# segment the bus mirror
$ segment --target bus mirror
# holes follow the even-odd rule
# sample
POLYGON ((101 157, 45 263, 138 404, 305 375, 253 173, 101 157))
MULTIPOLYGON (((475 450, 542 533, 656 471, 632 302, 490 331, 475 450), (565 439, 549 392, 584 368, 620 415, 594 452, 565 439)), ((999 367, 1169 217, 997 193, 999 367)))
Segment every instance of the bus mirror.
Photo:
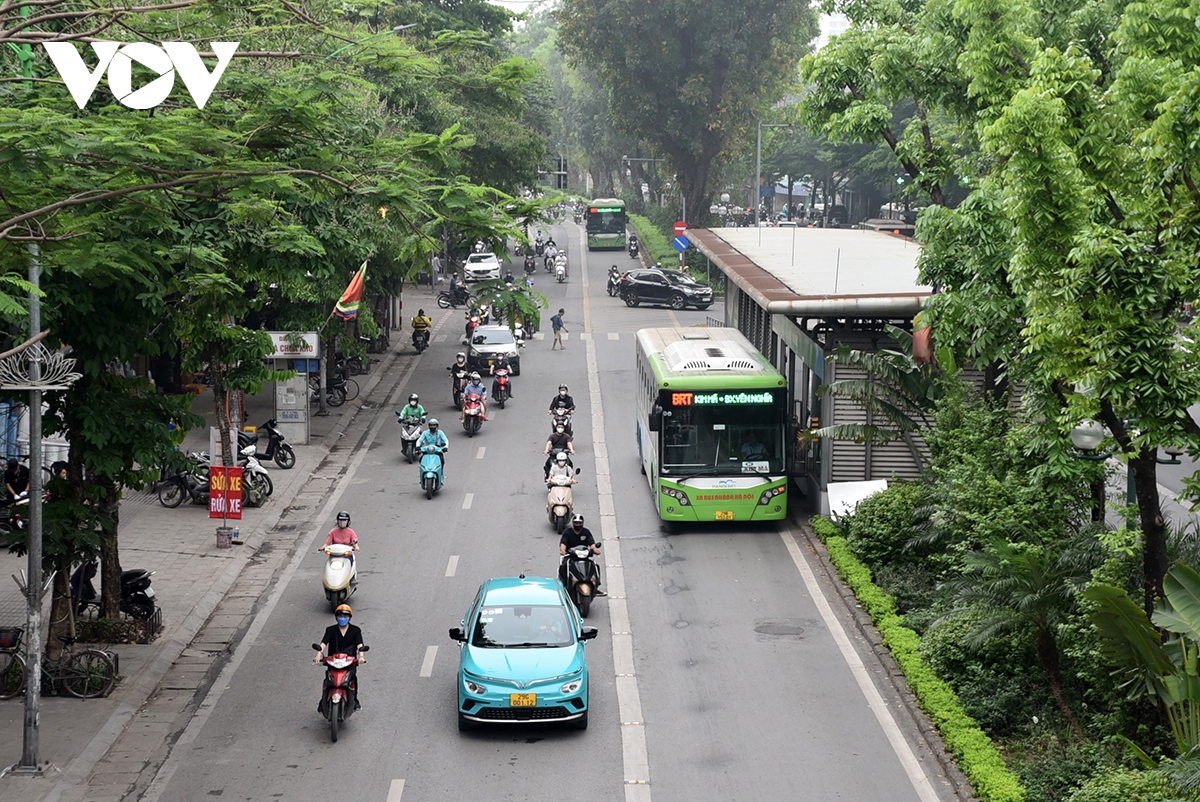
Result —
POLYGON ((649 416, 649 430, 653 432, 659 432, 661 428, 663 410, 657 403, 652 409, 649 416))

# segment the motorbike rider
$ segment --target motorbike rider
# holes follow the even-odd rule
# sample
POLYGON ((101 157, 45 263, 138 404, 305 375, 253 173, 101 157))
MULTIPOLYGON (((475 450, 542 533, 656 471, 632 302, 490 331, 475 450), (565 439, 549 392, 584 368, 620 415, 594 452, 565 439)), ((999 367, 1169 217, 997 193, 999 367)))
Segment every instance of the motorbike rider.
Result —
MULTIPOLYGON (((322 662, 324 654, 345 654, 355 656, 359 665, 366 663, 362 653, 364 643, 362 632, 358 626, 351 624, 352 608, 347 604, 340 604, 335 611, 336 624, 326 628, 313 662, 318 663, 322 662)), ((360 693, 357 684, 357 666, 350 666, 348 681, 355 690, 355 710, 362 708, 359 701, 360 693)), ((318 705, 318 712, 322 708, 318 705)))
MULTIPOLYGON (((563 425, 558 425, 548 438, 543 454, 548 455, 544 467, 545 476, 548 481, 552 462, 556 459, 558 454, 568 452, 572 455, 576 453, 573 446, 572 438, 563 425)), ((568 465, 570 465, 570 460, 568 456, 568 465)))
POLYGON ((524 262, 524 269, 526 273, 532 273, 536 268, 536 263, 535 259, 533 255, 526 255, 524 262))
POLYGON ((419 309, 416 316, 413 317, 411 325, 414 332, 414 336, 420 333, 424 334, 427 340, 432 326, 432 322, 423 309, 419 309))
POLYGON ((427 413, 419 402, 419 395, 413 392, 409 397, 407 406, 402 407, 398 414, 399 419, 411 418, 424 419, 427 413))
MULTIPOLYGON (((482 408, 483 420, 487 420, 487 390, 481 379, 479 372, 475 371, 470 374, 468 382, 463 391, 464 400, 468 395, 475 394, 480 396, 482 408)), ((464 418, 465 414, 460 414, 460 421, 464 418)))
MULTIPOLYGON (((446 461, 445 454, 448 450, 448 439, 444 432, 440 431, 439 423, 436 418, 431 418, 428 422, 428 428, 417 441, 416 447, 419 454, 424 454, 425 446, 432 446, 440 450, 442 465, 442 477, 444 483, 445 475, 445 465, 446 461)), ((419 471, 419 482, 422 475, 419 471)))
POLYGON ((559 384, 558 393, 552 399, 549 405, 548 414, 553 414, 560 409, 572 414, 575 412, 575 404, 572 397, 568 393, 568 388, 566 384, 559 384))
POLYGON ((506 271, 503 277, 503 281, 510 289, 515 283, 515 277, 511 270, 511 266, 506 268, 506 271))
MULTIPOLYGON (((572 525, 564 531, 560 539, 560 555, 565 557, 571 548, 582 545, 588 546, 593 555, 601 555, 601 548, 596 542, 591 532, 584 525, 584 516, 577 513, 572 517, 572 525)), ((567 579, 566 559, 560 562, 559 578, 565 586, 567 579)), ((608 595, 598 587, 601 583, 598 565, 595 595, 600 596, 608 595)))
POLYGON ((555 455, 554 462, 548 471, 546 480, 548 488, 553 486, 553 480, 557 478, 566 477, 570 480, 568 484, 574 484, 578 483, 573 471, 569 464, 568 456, 565 451, 560 451, 555 455))
POLYGON ((350 528, 351 518, 349 511, 343 510, 338 512, 336 519, 336 526, 330 530, 320 551, 331 545, 346 545, 352 547, 352 552, 349 556, 350 560, 354 562, 354 554, 360 551, 357 535, 354 530, 350 528))
POLYGON ((549 250, 549 248, 555 248, 557 251, 557 244, 552 235, 548 235, 546 242, 546 246, 549 250))
POLYGON ((451 277, 449 290, 453 303, 457 305, 461 305, 467 302, 467 289, 459 283, 457 273, 453 273, 451 277))
MULTIPOLYGON (((508 396, 514 399, 512 374, 513 370, 509 356, 505 353, 501 353, 492 364, 489 370, 490 374, 494 376, 497 369, 505 369, 509 371, 508 396)), ((494 379, 492 392, 495 397, 498 386, 494 379)))

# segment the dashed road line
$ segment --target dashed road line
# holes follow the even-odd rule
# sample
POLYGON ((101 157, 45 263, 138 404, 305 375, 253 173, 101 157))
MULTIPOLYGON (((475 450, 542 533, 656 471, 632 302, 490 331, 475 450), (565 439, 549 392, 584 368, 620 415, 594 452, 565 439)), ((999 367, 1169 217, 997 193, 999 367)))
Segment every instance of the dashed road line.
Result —
POLYGON ((463 504, 461 509, 467 510, 471 508, 474 494, 472 493, 466 493, 463 504))
POLYGON ((459 559, 459 555, 450 555, 445 573, 445 577, 454 577, 455 575, 459 559))
POLYGON ((427 647, 424 659, 421 667, 419 676, 423 678, 427 678, 432 676, 433 667, 438 648, 435 644, 427 647))
POLYGON ((393 779, 390 784, 386 802, 401 802, 405 783, 405 779, 393 779))
POLYGON ((476 459, 479 460, 483 459, 486 450, 486 446, 480 446, 477 451, 476 459))
POLYGON ((446 342, 448 335, 444 334, 435 335, 432 339, 432 342, 437 343, 442 343, 446 342))
POLYGON ((616 332, 608 332, 607 336, 609 340, 619 340, 620 334, 616 332))

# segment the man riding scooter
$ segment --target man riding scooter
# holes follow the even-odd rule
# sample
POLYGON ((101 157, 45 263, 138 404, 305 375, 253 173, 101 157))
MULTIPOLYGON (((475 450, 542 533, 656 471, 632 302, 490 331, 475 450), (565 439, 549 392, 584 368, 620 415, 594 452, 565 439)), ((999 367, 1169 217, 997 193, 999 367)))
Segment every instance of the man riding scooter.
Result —
MULTIPOLYGON (((362 653, 365 649, 363 637, 360 627, 351 624, 352 608, 347 604, 341 604, 335 610, 336 623, 326 628, 313 662, 318 663, 322 662, 324 654, 344 654, 356 657, 358 666, 366 663, 362 653)), ((349 676, 349 685, 354 691, 355 699, 354 710, 360 709, 359 694, 356 678, 356 666, 351 666, 349 676)), ((323 709, 325 694, 323 692, 322 701, 318 706, 318 711, 324 713, 323 709)))
MULTIPOLYGON (((601 555, 601 548, 596 542, 590 530, 583 526, 584 518, 582 514, 575 513, 573 517, 571 526, 564 531, 560 539, 560 556, 565 557, 571 549, 577 546, 587 546, 594 555, 601 555)), ((559 575, 560 580, 565 586, 567 583, 567 565, 564 559, 560 564, 559 575)), ((595 596, 608 596, 605 592, 598 589, 601 582, 597 566, 595 578, 596 587, 595 596)))
POLYGON ((413 331, 413 344, 419 353, 428 347, 432 322, 423 309, 419 309, 411 324, 413 331))
POLYGON ((448 450, 448 440, 444 432, 440 431, 439 423, 436 418, 431 418, 428 423, 428 428, 417 442, 417 452, 422 455, 419 473, 419 484, 423 486, 427 470, 426 463, 426 457, 437 457, 437 483, 434 490, 439 489, 444 485, 445 477, 445 455, 448 450))

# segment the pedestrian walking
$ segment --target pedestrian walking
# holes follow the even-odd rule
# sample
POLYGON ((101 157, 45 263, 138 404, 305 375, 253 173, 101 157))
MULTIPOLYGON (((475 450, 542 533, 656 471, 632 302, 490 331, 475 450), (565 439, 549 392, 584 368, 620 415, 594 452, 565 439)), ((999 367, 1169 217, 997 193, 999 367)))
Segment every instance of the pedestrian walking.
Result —
POLYGON ((570 332, 565 326, 562 317, 565 313, 565 309, 560 308, 557 313, 551 319, 553 330, 552 350, 558 349, 565 350, 565 346, 562 341, 562 332, 570 332))

